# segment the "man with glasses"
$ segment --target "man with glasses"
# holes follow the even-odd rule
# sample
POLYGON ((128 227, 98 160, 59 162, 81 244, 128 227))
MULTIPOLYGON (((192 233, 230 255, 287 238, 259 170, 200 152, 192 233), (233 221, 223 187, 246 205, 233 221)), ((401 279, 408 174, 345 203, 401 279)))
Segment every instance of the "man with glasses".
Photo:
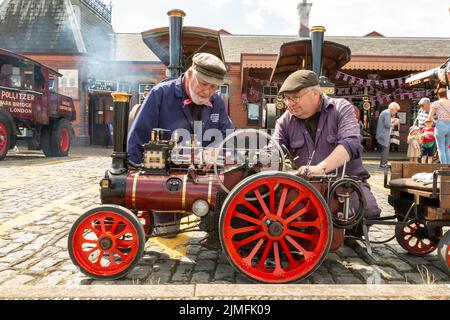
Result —
MULTIPOLYGON (((145 99, 141 109, 131 127, 128 138, 127 149, 129 160, 138 164, 143 162, 143 145, 148 143, 153 129, 158 128, 169 130, 165 133, 164 139, 169 140, 173 132, 178 129, 184 129, 192 134, 196 134, 198 139, 209 129, 218 129, 224 137, 227 130, 233 128, 231 120, 226 111, 225 104, 217 91, 223 83, 227 71, 225 66, 221 60, 215 56, 207 53, 199 53, 193 56, 193 63, 186 73, 176 79, 160 83, 154 87, 145 99), (193 132, 199 128, 202 132, 193 132)), ((175 215, 166 213, 162 214, 155 214, 155 224, 168 223, 175 221, 175 215)), ((160 229, 160 232, 168 232, 177 231, 178 227, 160 229)), ((200 141, 204 147, 208 146, 212 141, 200 141)))
MULTIPOLYGON (((294 73, 287 78, 280 89, 280 94, 284 94, 284 101, 288 111, 277 121, 274 136, 281 145, 285 145, 295 159, 295 164, 299 169, 298 174, 307 176, 322 175, 332 173, 337 169, 341 172, 346 161, 346 175, 357 177, 361 180, 361 186, 365 196, 367 204, 365 217, 378 217, 381 212, 367 182, 370 176, 368 172, 363 165, 361 156, 362 152, 361 137, 358 123, 354 111, 354 105, 343 99, 333 98, 321 93, 318 76, 314 72, 307 70, 301 70, 294 73), (310 162, 310 166, 306 165, 310 162)), ((356 199, 352 199, 354 206, 358 205, 356 199)))

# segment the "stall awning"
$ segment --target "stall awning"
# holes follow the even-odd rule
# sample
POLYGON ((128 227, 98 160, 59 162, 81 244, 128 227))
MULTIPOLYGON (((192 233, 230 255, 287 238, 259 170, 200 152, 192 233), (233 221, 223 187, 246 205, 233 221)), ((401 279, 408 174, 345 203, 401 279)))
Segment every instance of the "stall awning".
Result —
MULTIPOLYGON (((306 39, 285 43, 281 46, 277 61, 271 77, 271 81, 284 81, 289 75, 298 70, 303 69, 311 69, 312 59, 312 45, 310 39, 306 39)), ((330 41, 324 41, 323 48, 323 74, 330 78, 336 74, 336 71, 341 69, 351 58, 351 50, 346 46, 330 41)))
MULTIPOLYGON (((185 26, 183 29, 183 55, 185 58, 185 68, 189 67, 192 63, 192 56, 198 52, 204 52, 212 54, 216 56, 225 62, 223 51, 220 39, 219 32, 214 30, 198 27, 185 26)), ((169 27, 164 27, 160 28, 152 29, 142 33, 143 41, 166 66, 170 64, 169 47, 169 27)))
POLYGON ((424 71, 436 67, 436 63, 416 62, 395 62, 373 61, 351 61, 345 65, 342 69, 345 70, 372 70, 395 71, 424 71))

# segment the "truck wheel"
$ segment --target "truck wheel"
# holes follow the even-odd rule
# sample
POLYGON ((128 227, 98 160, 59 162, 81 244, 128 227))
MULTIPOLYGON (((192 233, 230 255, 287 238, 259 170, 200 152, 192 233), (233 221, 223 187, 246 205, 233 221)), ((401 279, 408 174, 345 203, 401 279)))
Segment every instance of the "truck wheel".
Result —
POLYGON ((53 156, 58 157, 63 157, 68 156, 70 148, 71 126, 68 120, 62 119, 55 123, 52 127, 50 138, 50 147, 52 151, 53 156))
POLYGON ((51 139, 50 141, 51 135, 51 127, 47 126, 45 127, 43 127, 41 132, 40 139, 40 146, 42 150, 47 157, 51 157, 54 156, 51 147, 51 139))
POLYGON ((10 124, 7 118, 1 114, 0 115, 0 160, 3 160, 6 156, 7 153, 10 148, 10 144, 12 139, 12 131, 10 125, 10 124))

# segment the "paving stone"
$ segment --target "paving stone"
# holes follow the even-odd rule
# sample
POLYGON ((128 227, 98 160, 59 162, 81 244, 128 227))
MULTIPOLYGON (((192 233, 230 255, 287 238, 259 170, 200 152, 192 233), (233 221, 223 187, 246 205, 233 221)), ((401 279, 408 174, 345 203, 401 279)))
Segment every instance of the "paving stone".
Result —
POLYGON ((27 275, 19 275, 3 283, 2 285, 9 286, 18 286, 28 284, 34 280, 35 280, 35 278, 31 276, 27 275))
POLYGON ((189 254, 194 255, 198 255, 200 252, 202 248, 200 245, 188 245, 187 248, 186 253, 189 254))
POLYGON ((212 271, 215 269, 216 265, 216 264, 214 261, 210 260, 198 260, 194 268, 195 271, 212 271))
POLYGON ((128 279, 135 280, 139 280, 141 281, 147 279, 153 271, 151 266, 146 265, 142 266, 143 265, 138 265, 128 274, 126 278, 128 279))
POLYGON ((48 269, 63 261, 60 259, 51 258, 47 258, 34 265, 29 269, 32 272, 36 272, 41 273, 46 272, 49 270, 48 269))
POLYGON ((321 270, 319 269, 312 274, 310 278, 313 284, 334 284, 335 282, 329 272, 325 270, 321 270))
POLYGON ((11 265, 13 265, 18 264, 27 259, 33 256, 34 252, 29 250, 20 250, 22 251, 17 251, 10 254, 9 254, 1 259, 2 262, 8 263, 11 265))
POLYGON ((0 257, 10 253, 11 252, 15 250, 21 246, 22 246, 22 243, 9 243, 8 245, 0 248, 0 257))
POLYGON ((0 284, 5 281, 9 278, 13 277, 14 276, 18 275, 18 272, 14 270, 5 270, 0 272, 0 284))
POLYGON ((66 271, 67 272, 59 271, 55 271, 46 276, 37 282, 36 285, 41 286, 53 286, 57 285, 69 276, 71 275, 71 273, 66 271))
POLYGON ((192 265, 178 265, 172 278, 173 281, 180 282, 189 282, 191 273, 193 269, 194 266, 192 265))
POLYGON ((223 281, 221 280, 228 281, 232 281, 235 275, 235 271, 234 271, 233 267, 228 264, 218 264, 217 267, 216 271, 214 275, 214 280, 217 281, 223 281))
POLYGON ((201 251, 198 256, 198 260, 213 260, 217 259, 218 255, 217 251, 214 251, 208 250, 206 251, 201 251))
POLYGON ((354 276, 343 276, 339 275, 334 277, 336 285, 337 284, 361 284, 362 282, 363 281, 354 276))
POLYGON ((209 283, 210 281, 211 276, 209 273, 205 272, 195 272, 192 274, 191 283, 202 283, 200 284, 209 283))

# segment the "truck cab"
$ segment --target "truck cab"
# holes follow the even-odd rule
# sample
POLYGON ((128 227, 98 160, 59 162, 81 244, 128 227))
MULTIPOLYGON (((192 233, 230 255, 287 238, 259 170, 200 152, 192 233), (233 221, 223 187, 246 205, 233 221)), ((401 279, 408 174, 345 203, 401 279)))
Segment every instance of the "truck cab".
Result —
POLYGON ((73 100, 69 97, 57 93, 58 78, 63 76, 56 71, 38 62, 24 56, 0 48, 0 161, 5 158, 8 150, 15 147, 17 140, 27 140, 29 147, 43 151, 46 156, 57 157, 67 156, 69 152, 73 133, 71 122, 77 119, 73 100))

